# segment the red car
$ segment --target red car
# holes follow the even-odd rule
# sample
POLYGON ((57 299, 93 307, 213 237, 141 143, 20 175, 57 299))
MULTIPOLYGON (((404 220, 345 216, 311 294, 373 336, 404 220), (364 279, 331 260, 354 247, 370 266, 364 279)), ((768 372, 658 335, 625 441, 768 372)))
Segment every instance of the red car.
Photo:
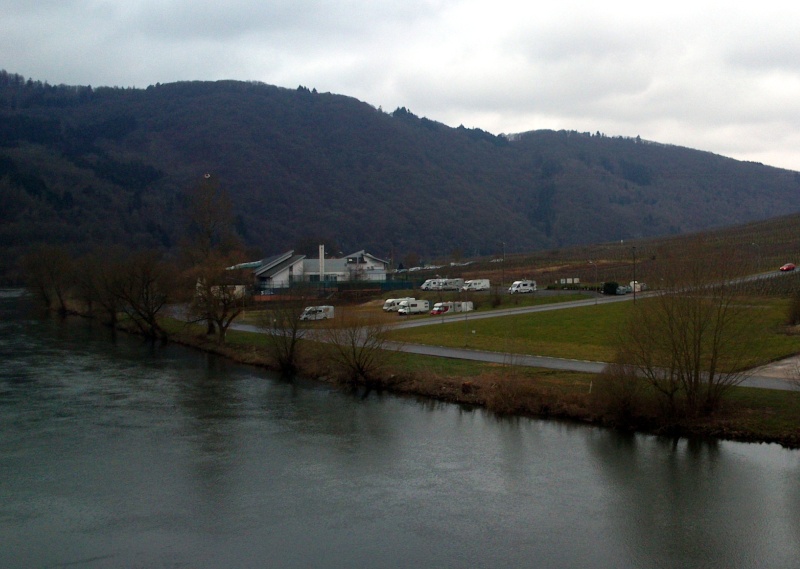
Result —
POLYGON ((787 263, 782 266, 781 266, 779 270, 784 272, 788 271, 792 271, 796 268, 795 264, 791 263, 787 263))

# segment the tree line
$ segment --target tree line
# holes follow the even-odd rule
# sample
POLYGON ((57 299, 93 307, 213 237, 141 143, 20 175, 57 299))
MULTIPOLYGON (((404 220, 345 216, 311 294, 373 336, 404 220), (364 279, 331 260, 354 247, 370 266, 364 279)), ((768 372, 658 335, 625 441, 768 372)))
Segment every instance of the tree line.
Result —
MULTIPOLYGON (((249 272, 231 269, 244 260, 243 247, 234 230, 235 223, 230 199, 211 174, 206 174, 190 192, 184 218, 184 234, 177 251, 151 249, 131 250, 119 246, 97 247, 75 258, 61 245, 40 245, 31 249, 21 261, 28 288, 47 308, 60 314, 79 313, 97 318, 114 329, 122 324, 153 340, 166 340, 171 336, 163 324, 166 315, 190 324, 202 324, 207 335, 215 338, 217 344, 224 344, 230 327, 246 306, 246 293, 243 284, 251 277, 249 272), (177 307, 181 313, 164 314, 169 307, 177 307)), ((340 316, 338 323, 313 337, 327 346, 324 359, 334 365, 334 373, 347 382, 372 385, 387 361, 385 325, 371 318, 340 316)), ((298 371, 310 327, 299 317, 306 305, 316 300, 316 289, 301 287, 294 290, 291 298, 277 303, 260 313, 257 325, 264 331, 268 350, 277 370, 290 377, 298 371)))
POLYGON ((34 247, 22 257, 21 266, 28 288, 40 299, 44 306, 63 314, 76 311, 96 316, 114 328, 123 316, 148 338, 165 339, 168 335, 159 320, 168 304, 180 303, 188 307, 185 316, 190 322, 204 321, 210 334, 215 334, 220 343, 224 343, 227 329, 242 309, 241 274, 228 269, 243 260, 243 249, 234 231, 234 221, 229 197, 213 177, 207 173, 190 192, 184 220, 184 235, 177 250, 149 249, 133 250, 118 246, 98 246, 75 258, 65 246, 44 244, 34 247))

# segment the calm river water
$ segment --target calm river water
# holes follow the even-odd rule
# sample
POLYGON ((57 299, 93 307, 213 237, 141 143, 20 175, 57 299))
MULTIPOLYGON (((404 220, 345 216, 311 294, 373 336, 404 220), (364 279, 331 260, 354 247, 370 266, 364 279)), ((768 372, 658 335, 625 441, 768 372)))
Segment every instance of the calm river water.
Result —
POLYGON ((44 317, 26 309, 27 303, 8 290, 0 295, 0 567, 5 568, 444 568, 800 567, 800 453, 771 445, 674 441, 547 421, 498 419, 482 411, 389 396, 360 397, 313 383, 288 384, 268 374, 176 346, 153 346, 125 335, 112 340, 109 331, 84 320, 44 317))

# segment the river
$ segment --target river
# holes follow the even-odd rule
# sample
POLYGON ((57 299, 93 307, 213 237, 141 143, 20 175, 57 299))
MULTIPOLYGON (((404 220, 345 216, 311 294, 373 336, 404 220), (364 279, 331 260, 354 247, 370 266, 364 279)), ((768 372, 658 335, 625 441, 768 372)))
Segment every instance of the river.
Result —
POLYGON ((313 382, 286 382, 268 373, 178 346, 149 344, 136 337, 117 336, 87 320, 40 315, 13 291, 0 292, 0 568, 12 569, 76 567, 97 568, 451 568, 800 567, 800 453, 773 445, 664 439, 551 421, 497 418, 483 411, 409 398, 371 394, 365 397, 313 382))

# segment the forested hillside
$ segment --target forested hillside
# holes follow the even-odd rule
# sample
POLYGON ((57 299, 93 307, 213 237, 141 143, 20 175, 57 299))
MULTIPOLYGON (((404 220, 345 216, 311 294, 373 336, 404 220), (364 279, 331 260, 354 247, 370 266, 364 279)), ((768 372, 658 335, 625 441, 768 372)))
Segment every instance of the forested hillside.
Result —
POLYGON ((0 74, 0 242, 5 272, 25 246, 40 242, 57 242, 79 249, 89 244, 116 243, 139 247, 174 247, 180 238, 186 193, 208 172, 232 196, 238 233, 253 250, 269 254, 321 239, 336 242, 344 252, 363 248, 386 258, 415 253, 425 256, 496 254, 502 241, 509 252, 686 232, 747 222, 800 211, 800 174, 753 163, 743 163, 706 152, 595 133, 539 131, 506 137, 470 129, 448 127, 400 108, 390 113, 345 96, 235 81, 172 83, 136 89, 53 86, 4 72, 0 74))

